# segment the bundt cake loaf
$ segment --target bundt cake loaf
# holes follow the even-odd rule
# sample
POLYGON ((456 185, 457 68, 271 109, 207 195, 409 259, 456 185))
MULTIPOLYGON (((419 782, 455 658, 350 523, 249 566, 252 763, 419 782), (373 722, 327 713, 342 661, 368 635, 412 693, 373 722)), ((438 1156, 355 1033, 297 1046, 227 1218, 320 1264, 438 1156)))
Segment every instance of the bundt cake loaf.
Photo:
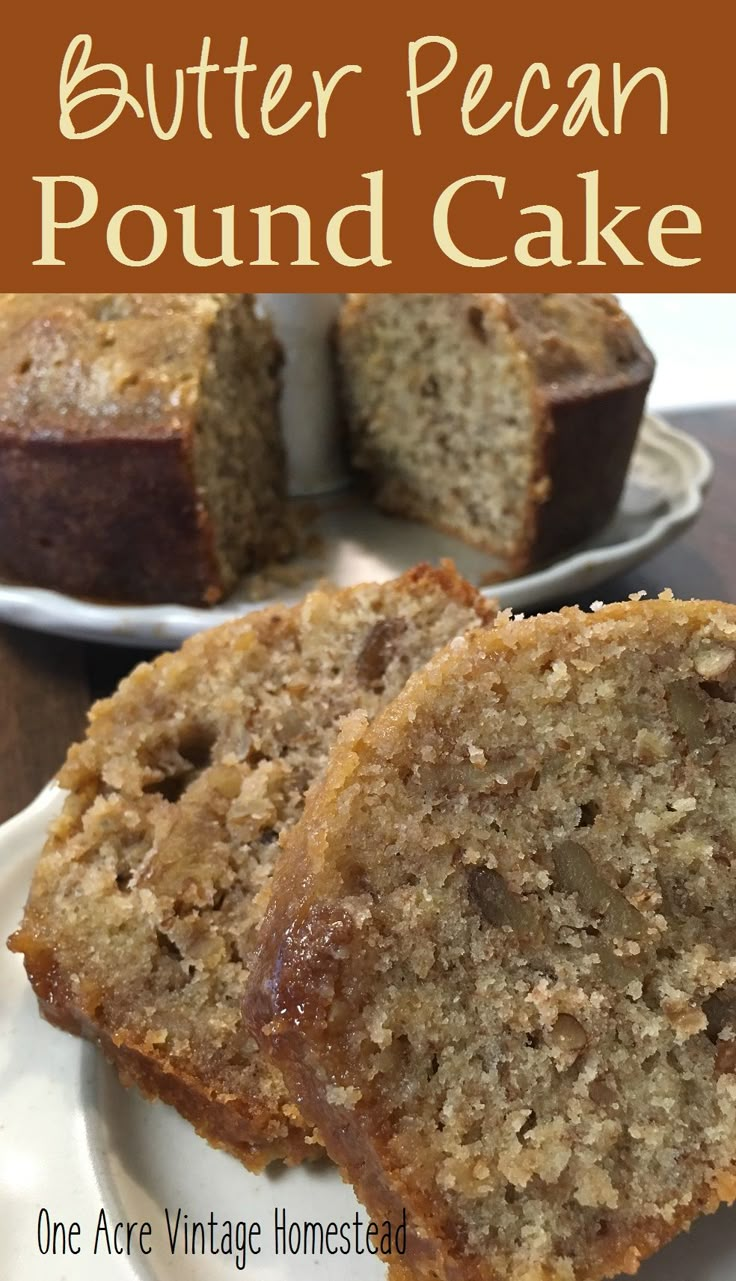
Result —
POLYGON ((369 726, 351 721, 298 826, 292 829, 276 877, 245 1010, 298 1102, 377 1219, 408 1217, 414 1236, 404 1262, 414 1276, 453 1281, 590 1281, 628 1271, 695 1218, 736 1194, 736 606, 664 597, 505 623, 451 642, 369 726))
POLYGON ((349 296, 339 320, 337 342, 350 455, 383 509, 435 526, 501 558, 512 572, 520 572, 549 559, 592 535, 608 521, 619 499, 653 372, 653 360, 632 323, 611 296, 562 294, 379 294, 349 296))
POLYGON ((291 544, 284 511, 285 471, 278 415, 280 353, 269 322, 255 310, 252 296, 163 294, 0 294, 0 572, 21 581, 87 597, 147 603, 165 601, 199 605, 213 603, 232 588, 242 572, 287 554, 291 544))
POLYGON ((10 946, 22 954, 42 1011, 51 1022, 97 1041, 127 1081, 175 1106, 210 1141, 230 1150, 254 1170, 277 1156, 293 1162, 316 1150, 276 1071, 264 1060, 243 1028, 240 1004, 282 834, 300 814, 306 789, 321 769, 342 717, 360 708, 370 715, 400 690, 408 675, 452 636, 492 620, 492 609, 448 567, 417 569, 386 585, 313 593, 299 606, 256 613, 195 636, 181 648, 133 671, 112 698, 93 707, 87 738, 72 749, 58 779, 69 792, 62 814, 50 833, 34 877, 23 921, 10 946))

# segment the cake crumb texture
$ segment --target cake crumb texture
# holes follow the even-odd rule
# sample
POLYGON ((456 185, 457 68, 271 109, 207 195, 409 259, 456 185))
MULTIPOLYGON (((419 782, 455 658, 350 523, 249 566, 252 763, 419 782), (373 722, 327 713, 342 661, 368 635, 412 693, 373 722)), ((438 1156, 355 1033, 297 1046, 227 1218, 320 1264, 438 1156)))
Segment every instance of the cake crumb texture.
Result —
POLYGON ((438 569, 422 566, 385 585, 315 591, 298 606, 263 610, 196 635, 182 647, 134 670, 113 696, 92 708, 86 740, 72 748, 58 780, 69 791, 62 815, 54 825, 36 870, 22 923, 10 946, 21 953, 44 1014, 50 1021, 99 1043, 127 1081, 177 1107, 209 1141, 229 1149, 253 1170, 278 1157, 294 1163, 320 1149, 290 1100, 279 1072, 267 1063, 242 1025, 241 1003, 282 834, 301 813, 305 791, 322 768, 342 718, 356 712, 370 716, 400 690, 410 673, 459 631, 490 623, 495 611, 446 564, 438 569))
POLYGON ((501 559, 509 573, 518 573, 553 558, 603 528, 619 501, 654 367, 653 359, 635 327, 610 294, 349 294, 338 321, 337 346, 351 460, 381 508, 435 527, 501 559))
POLYGON ((339 743, 280 864, 246 1001, 247 1019, 374 1217, 407 1213, 415 1235, 405 1264, 414 1275, 444 1281, 592 1281, 630 1271, 699 1215, 736 1196, 736 606, 663 597, 506 622, 447 646, 375 720, 339 743))

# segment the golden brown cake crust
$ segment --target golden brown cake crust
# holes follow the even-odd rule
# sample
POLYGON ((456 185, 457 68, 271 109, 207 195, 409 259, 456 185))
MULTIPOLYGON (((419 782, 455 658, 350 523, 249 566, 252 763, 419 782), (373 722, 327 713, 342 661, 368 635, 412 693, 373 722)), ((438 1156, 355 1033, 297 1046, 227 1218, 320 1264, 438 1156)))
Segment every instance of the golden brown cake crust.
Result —
POLYGON ((372 714, 400 689, 409 674, 450 637, 472 626, 490 624, 495 610, 446 564, 437 569, 421 566, 389 584, 313 592, 301 605, 260 611, 192 637, 181 649, 135 669, 113 696, 92 708, 87 738, 71 750, 58 779, 69 794, 37 866, 21 926, 10 943, 21 954, 44 1015, 54 1024, 97 1042, 125 1080, 173 1105, 212 1143, 225 1147, 255 1171, 274 1158, 296 1163, 314 1154, 316 1145, 282 1083, 241 1027, 240 1006, 282 832, 299 816, 306 788, 321 769, 342 717, 361 709, 372 714))
POLYGON ((256 316, 249 296, 204 295, 0 294, 0 568, 12 579, 95 599, 208 605, 222 597, 245 568, 283 555, 290 545, 284 526, 285 469, 276 419, 280 351, 267 321, 256 316), (248 476, 239 443, 209 443, 237 428, 240 411, 250 420, 234 434, 238 438, 257 428, 248 476), (218 501, 227 484, 223 454, 229 457, 242 491, 241 506, 250 531, 238 525, 237 502, 229 492, 218 501), (208 424, 217 418, 217 434, 208 424))
POLYGON ((344 734, 288 843, 276 880, 244 1006, 248 1023, 283 1071, 300 1106, 375 1217, 405 1208, 415 1233, 409 1273, 442 1281, 592 1281, 629 1271, 697 1217, 736 1197, 736 1034, 733 865, 736 810, 736 605, 665 598, 506 623, 446 647, 371 725, 354 724, 344 734))
POLYGON ((197 495, 188 444, 182 436, 152 440, 97 440, 85 442, 82 449, 63 441, 12 442, 0 426, 0 568, 12 580, 99 601, 150 603, 169 601, 193 605, 213 605, 225 593, 210 520, 197 495))

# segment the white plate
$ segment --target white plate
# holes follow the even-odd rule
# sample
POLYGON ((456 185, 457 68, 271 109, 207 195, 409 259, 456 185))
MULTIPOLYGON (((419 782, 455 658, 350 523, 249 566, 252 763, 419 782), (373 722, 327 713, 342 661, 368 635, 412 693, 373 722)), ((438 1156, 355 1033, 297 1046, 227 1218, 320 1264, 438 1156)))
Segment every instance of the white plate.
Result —
MULTIPOLYGON (((46 632, 91 640, 166 648, 179 644, 186 636, 277 599, 292 603, 323 577, 343 586, 370 580, 386 580, 420 561, 451 557, 469 580, 478 583, 498 571, 499 566, 485 555, 424 525, 388 517, 347 491, 312 500, 322 545, 319 555, 305 566, 305 577, 296 588, 276 590, 274 595, 255 602, 247 599, 245 587, 219 606, 208 610, 175 605, 129 606, 90 603, 51 591, 0 582, 0 619, 46 632)), ((589 543, 537 573, 496 583, 485 590, 503 605, 521 609, 564 597, 569 602, 610 576, 633 567, 682 531, 698 515, 712 471, 712 459, 697 441, 651 415, 644 420, 620 506, 608 526, 589 543)))
MULTIPOLYGON (((122 1088, 114 1073, 91 1046, 50 1027, 40 1017, 20 959, 0 947, 0 1275, 4 1281, 223 1281, 239 1275, 259 1281, 383 1281, 387 1270, 373 1258, 277 1257, 272 1244, 275 1207, 286 1211, 289 1221, 350 1221, 360 1209, 352 1193, 327 1162, 316 1167, 252 1176, 232 1158, 207 1146, 174 1111, 161 1104, 146 1103, 135 1091, 122 1088), (179 1207, 193 1219, 244 1220, 262 1223, 261 1252, 239 1273, 230 1257, 171 1255, 167 1243, 165 1207, 175 1214, 179 1207), (151 1255, 119 1259, 92 1253, 96 1224, 103 1208, 109 1221, 151 1222, 151 1255), (39 1213, 44 1206, 52 1220, 79 1223, 81 1253, 74 1257, 41 1256, 37 1241, 39 1213)), ((723 1209, 698 1224, 642 1267, 638 1281, 732 1281, 736 1273, 736 1210, 723 1209)), ((61 792, 50 786, 22 813, 0 828, 0 939, 16 928, 47 823, 59 811, 61 792)))

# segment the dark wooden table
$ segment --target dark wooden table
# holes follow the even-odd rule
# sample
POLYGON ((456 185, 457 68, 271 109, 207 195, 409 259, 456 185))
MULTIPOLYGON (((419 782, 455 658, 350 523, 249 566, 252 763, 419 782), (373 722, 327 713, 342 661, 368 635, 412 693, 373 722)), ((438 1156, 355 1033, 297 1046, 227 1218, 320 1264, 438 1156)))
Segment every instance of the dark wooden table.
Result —
MULTIPOLYGON (((0 823, 26 805, 60 765, 68 744, 82 733, 88 706, 95 699, 110 692, 129 669, 148 654, 144 651, 64 640, 0 625, 0 823)), ((593 599, 617 600, 643 588, 650 596, 669 586, 676 595, 736 601, 736 406, 668 416, 698 438, 711 450, 715 461, 715 478, 700 519, 684 536, 649 561, 626 574, 613 577, 579 602, 587 607, 593 599)))

